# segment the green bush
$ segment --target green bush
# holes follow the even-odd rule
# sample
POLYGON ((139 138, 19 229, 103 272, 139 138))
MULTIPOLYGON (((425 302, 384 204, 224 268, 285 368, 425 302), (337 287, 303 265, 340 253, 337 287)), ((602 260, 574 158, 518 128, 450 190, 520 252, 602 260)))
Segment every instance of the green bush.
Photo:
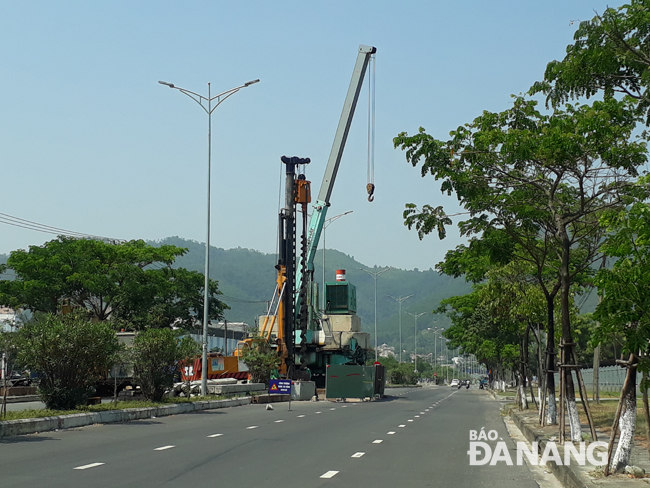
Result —
POLYGON ((104 377, 113 364, 115 355, 120 348, 115 332, 107 322, 92 322, 81 314, 72 314, 61 317, 49 314, 40 316, 23 326, 17 334, 17 359, 20 364, 39 376, 39 394, 48 409, 73 409, 79 405, 84 405, 89 397, 94 391, 94 386, 98 380, 104 377))
POLYGON ((279 367, 281 363, 281 359, 276 352, 267 341, 260 337, 255 337, 252 342, 252 347, 243 347, 241 359, 248 367, 252 382, 269 384, 271 373, 279 367))
POLYGON ((179 371, 181 361, 196 357, 200 352, 200 346, 189 336, 181 337, 182 332, 169 329, 148 329, 137 334, 134 339, 131 354, 136 382, 140 387, 144 398, 151 401, 160 401, 166 389, 172 387, 175 374, 179 371))

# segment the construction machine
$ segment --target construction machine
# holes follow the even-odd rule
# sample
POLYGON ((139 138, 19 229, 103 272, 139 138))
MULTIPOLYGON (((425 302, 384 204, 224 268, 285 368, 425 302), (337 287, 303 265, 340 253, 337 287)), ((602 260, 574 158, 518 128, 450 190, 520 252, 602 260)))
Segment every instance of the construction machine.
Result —
MULTIPOLYGON (((285 204, 279 215, 279 253, 276 289, 266 315, 260 318, 260 337, 240 342, 240 347, 250 347, 255 340, 265 340, 274 346, 282 359, 280 374, 289 379, 314 381, 319 389, 325 386, 326 368, 330 365, 365 364, 370 335, 361 331, 361 322, 356 313, 356 291, 353 284, 346 282, 326 283, 325 290, 327 307, 325 311, 318 308, 318 285, 313 279, 315 255, 324 226, 332 192, 361 89, 368 66, 376 51, 375 47, 360 45, 351 80, 318 196, 312 206, 311 217, 308 223, 308 206, 311 202, 311 186, 304 173, 305 169, 312 161, 308 158, 282 156, 281 160, 285 167, 285 204), (302 221, 300 237, 297 245, 298 214, 302 221)), ((370 202, 374 197, 374 184, 370 181, 367 186, 370 202)))

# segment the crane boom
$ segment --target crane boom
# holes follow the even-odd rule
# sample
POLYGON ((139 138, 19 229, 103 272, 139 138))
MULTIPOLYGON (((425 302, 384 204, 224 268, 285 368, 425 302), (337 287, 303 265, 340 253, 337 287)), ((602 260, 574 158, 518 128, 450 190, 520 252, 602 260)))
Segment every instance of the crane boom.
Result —
MULTIPOLYGON (((371 56, 376 53, 376 47, 360 45, 353 73, 326 168, 317 199, 313 207, 307 235, 307 249, 306 262, 308 271, 314 271, 314 259, 326 218, 327 210, 330 205, 330 199, 344 149, 369 61, 371 56)), ((296 291, 301 289, 303 278, 300 266, 296 273, 296 291)), ((299 292, 296 296, 296 310, 299 310, 298 302, 299 298, 299 292)))

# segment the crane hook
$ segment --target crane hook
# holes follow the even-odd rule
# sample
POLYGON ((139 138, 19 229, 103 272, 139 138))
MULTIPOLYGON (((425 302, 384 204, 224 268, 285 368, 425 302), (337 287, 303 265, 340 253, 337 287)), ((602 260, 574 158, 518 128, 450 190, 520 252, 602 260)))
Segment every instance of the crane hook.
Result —
POLYGON ((368 183, 366 187, 368 194, 368 200, 369 202, 373 202, 374 201, 374 197, 375 185, 372 183, 368 183))

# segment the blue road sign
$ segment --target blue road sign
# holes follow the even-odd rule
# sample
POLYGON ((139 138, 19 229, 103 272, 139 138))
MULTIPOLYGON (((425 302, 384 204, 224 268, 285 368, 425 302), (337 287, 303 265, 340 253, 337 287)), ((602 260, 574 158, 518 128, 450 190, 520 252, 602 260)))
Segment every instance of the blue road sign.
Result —
POLYGON ((269 385, 269 393, 282 394, 291 394, 291 380, 271 379, 269 385))

